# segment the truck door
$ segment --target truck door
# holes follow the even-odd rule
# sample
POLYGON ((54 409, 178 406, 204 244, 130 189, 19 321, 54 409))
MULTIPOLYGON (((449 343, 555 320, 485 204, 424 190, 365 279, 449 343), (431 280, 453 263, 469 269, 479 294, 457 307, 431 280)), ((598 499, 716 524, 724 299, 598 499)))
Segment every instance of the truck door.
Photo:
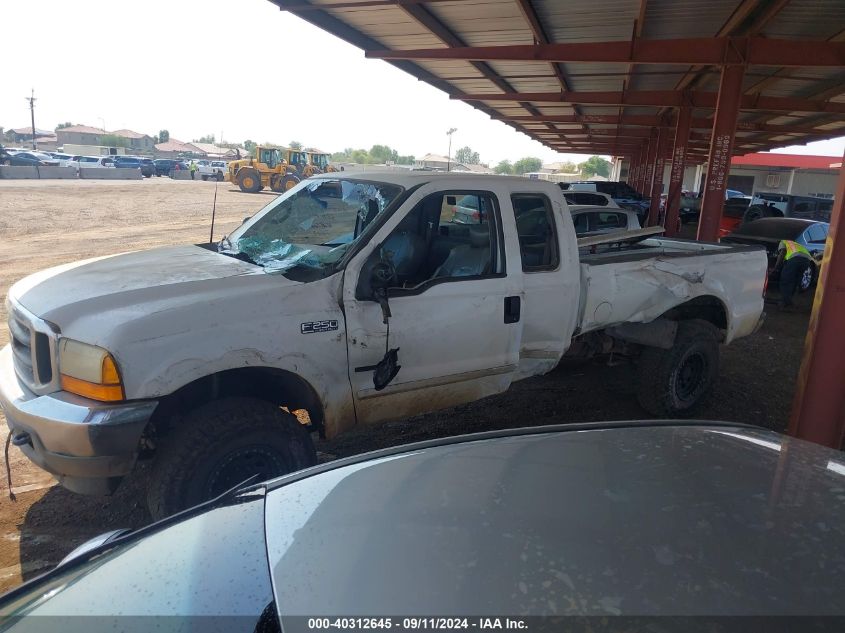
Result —
POLYGON ((505 243, 505 235, 513 235, 513 220, 503 215, 501 197, 493 190, 462 189, 458 179, 455 187, 444 192, 442 184, 422 186, 381 228, 364 250, 354 257, 346 269, 343 289, 350 377, 358 422, 367 423, 445 408, 506 390, 518 365, 519 344, 522 328, 520 274, 517 245, 505 243), (398 349, 399 371, 386 387, 377 391, 374 385, 374 369, 388 349, 398 349), (389 325, 385 325, 383 307, 374 299, 377 286, 387 286, 387 306, 390 312, 389 325), (390 279, 389 283, 373 280, 374 269, 390 279))
POLYGON ((523 325, 518 374, 515 379, 546 372, 554 368, 569 345, 570 337, 576 326, 580 292, 580 270, 577 249, 571 247, 575 242, 574 227, 568 210, 557 201, 553 202, 543 192, 512 193, 510 201, 519 243, 523 293, 523 325))

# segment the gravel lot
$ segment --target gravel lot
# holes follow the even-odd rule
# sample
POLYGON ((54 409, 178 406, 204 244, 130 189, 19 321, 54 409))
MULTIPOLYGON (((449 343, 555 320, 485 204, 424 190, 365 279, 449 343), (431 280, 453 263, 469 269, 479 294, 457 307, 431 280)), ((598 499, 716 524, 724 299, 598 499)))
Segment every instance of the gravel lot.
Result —
MULTIPOLYGON (((4 295, 13 281, 43 268, 80 259, 170 244, 208 241, 215 184, 156 178, 142 181, 0 181, 0 294, 4 295)), ((635 399, 632 367, 625 364, 608 367, 596 362, 573 368, 560 368, 547 375, 517 383, 508 393, 441 412, 385 424, 375 428, 352 431, 331 442, 320 442, 318 448, 328 459, 422 439, 501 428, 567 422, 645 418, 635 399)), ((144 472, 124 484, 112 498, 90 498, 74 495, 58 487, 50 476, 31 465, 14 446, 10 455, 16 502, 10 501, 4 491, 0 496, 0 590, 9 588, 55 564, 74 546, 96 534, 119 527, 138 527, 149 521, 140 494, 144 472)), ((700 412, 700 418, 743 421, 782 431, 787 423, 812 297, 804 294, 795 313, 780 313, 768 306, 769 316, 760 332, 723 349, 721 381, 714 397, 700 412)), ((272 194, 243 194, 222 182, 217 189, 216 240, 272 199, 272 194)), ((0 346, 8 342, 5 308, 0 305, 0 346)), ((1 440, 5 441, 6 427, 0 413, 1 440)))

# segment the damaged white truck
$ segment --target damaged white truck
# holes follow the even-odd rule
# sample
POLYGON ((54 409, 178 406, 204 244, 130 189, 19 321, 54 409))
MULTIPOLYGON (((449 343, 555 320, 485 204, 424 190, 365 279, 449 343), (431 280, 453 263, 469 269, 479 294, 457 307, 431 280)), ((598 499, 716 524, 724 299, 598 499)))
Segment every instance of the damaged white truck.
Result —
POLYGON ((7 301, 11 342, 0 354, 0 401, 15 445, 69 489, 86 494, 110 494, 140 460, 151 460, 146 500, 154 517, 161 517, 218 494, 255 475, 264 479, 312 465, 317 459, 310 432, 330 438, 350 428, 449 407, 505 391, 513 381, 551 371, 564 356, 611 354, 630 357, 639 367, 639 401, 655 416, 687 415, 710 392, 718 371, 719 345, 752 333, 761 321, 767 262, 764 250, 657 238, 647 231, 577 241, 565 200, 556 184, 520 178, 414 172, 339 176, 328 174, 308 179, 274 200, 218 244, 166 247, 79 262, 36 273, 12 286, 7 301))

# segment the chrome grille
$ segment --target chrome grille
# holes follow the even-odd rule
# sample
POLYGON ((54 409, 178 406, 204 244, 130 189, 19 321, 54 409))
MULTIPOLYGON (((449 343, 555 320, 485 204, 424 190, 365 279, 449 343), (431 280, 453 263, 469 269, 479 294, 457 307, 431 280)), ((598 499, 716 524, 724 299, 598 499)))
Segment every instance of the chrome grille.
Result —
POLYGON ((54 382, 55 333, 49 324, 27 313, 13 302, 10 307, 8 323, 11 340, 15 372, 25 385, 37 393, 45 393, 55 388, 54 382))

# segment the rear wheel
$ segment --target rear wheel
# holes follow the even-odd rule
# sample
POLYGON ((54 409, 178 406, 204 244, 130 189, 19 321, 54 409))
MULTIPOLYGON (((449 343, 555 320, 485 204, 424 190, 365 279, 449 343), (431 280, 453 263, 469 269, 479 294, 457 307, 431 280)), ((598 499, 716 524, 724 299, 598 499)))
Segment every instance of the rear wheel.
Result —
POLYGON ((160 519, 219 495, 254 476, 256 483, 317 464, 316 452, 307 429, 291 414, 268 402, 252 398, 225 398, 202 405, 179 421, 179 427, 166 437, 153 462, 147 489, 148 506, 153 519, 160 519))
POLYGON ((201 175, 201 180, 203 181, 207 181, 208 177, 207 175, 201 175))
POLYGON ((256 193, 262 189, 261 181, 259 173, 255 169, 248 168, 239 170, 237 177, 239 187, 243 192, 252 193, 256 193))
POLYGON ((649 412, 660 417, 685 416, 691 414, 711 392, 718 376, 719 356, 718 342, 716 329, 706 321, 680 321, 672 349, 662 349, 651 347, 644 348, 639 361, 639 380, 638 399, 641 406, 649 412))

